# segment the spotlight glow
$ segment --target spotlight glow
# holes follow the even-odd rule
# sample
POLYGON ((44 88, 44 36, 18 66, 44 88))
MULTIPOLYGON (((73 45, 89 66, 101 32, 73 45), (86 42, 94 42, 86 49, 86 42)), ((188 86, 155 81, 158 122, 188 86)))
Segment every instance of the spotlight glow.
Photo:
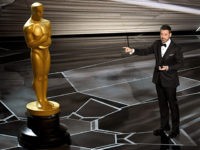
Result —
POLYGON ((150 0, 111 0, 114 1, 122 3, 136 5, 143 6, 151 8, 161 9, 173 11, 187 13, 191 14, 200 15, 200 10, 192 8, 181 6, 171 4, 167 4, 158 2, 154 2, 150 0))

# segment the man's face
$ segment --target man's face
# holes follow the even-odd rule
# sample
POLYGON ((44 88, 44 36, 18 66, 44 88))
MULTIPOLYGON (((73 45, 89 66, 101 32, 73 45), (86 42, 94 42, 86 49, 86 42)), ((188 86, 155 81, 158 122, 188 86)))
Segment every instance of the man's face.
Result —
POLYGON ((166 43, 170 38, 172 34, 169 30, 160 30, 160 38, 162 42, 162 43, 166 43))

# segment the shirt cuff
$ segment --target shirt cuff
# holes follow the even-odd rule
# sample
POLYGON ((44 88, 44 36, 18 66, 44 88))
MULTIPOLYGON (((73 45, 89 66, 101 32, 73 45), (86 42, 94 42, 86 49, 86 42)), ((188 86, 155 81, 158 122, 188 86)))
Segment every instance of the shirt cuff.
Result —
POLYGON ((131 55, 132 55, 135 51, 134 47, 131 52, 128 53, 131 55))

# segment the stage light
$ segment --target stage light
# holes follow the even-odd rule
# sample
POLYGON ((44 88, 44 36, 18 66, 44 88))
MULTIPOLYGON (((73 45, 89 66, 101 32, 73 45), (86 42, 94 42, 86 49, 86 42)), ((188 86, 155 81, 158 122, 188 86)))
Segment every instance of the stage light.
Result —
POLYGON ((200 15, 200 10, 192 8, 182 6, 171 4, 164 3, 151 1, 152 0, 111 0, 114 1, 127 4, 137 5, 151 8, 162 9, 171 11, 182 12, 188 14, 186 13, 191 14, 200 15))
POLYGON ((196 31, 197 33, 200 29, 200 27, 198 27, 196 31))

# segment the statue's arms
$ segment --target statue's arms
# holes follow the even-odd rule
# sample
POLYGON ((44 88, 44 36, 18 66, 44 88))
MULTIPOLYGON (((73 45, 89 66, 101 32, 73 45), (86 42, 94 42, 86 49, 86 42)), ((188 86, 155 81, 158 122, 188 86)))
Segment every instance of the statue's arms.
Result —
POLYGON ((43 34, 42 32, 42 36, 38 39, 35 39, 34 36, 33 31, 33 27, 31 26, 26 26, 28 27, 24 27, 24 29, 25 39, 28 47, 31 48, 38 48, 42 43, 47 41, 48 39, 48 34, 46 33, 43 34))

